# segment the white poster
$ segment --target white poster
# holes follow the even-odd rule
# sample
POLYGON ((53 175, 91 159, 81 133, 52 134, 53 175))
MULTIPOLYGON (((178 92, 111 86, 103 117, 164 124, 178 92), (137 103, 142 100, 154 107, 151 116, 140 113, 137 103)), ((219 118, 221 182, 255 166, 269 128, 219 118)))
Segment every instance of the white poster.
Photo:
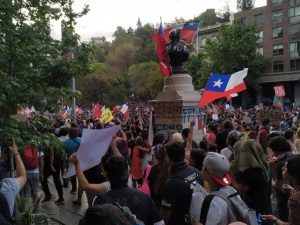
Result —
MULTIPOLYGON (((95 130, 93 129, 84 129, 83 132, 80 146, 76 154, 79 160, 82 171, 87 170, 99 164, 102 158, 106 153, 111 143, 112 138, 119 130, 121 126, 113 126, 113 127, 102 129, 95 130)), ((71 162, 66 177, 70 177, 76 174, 74 165, 71 162)))

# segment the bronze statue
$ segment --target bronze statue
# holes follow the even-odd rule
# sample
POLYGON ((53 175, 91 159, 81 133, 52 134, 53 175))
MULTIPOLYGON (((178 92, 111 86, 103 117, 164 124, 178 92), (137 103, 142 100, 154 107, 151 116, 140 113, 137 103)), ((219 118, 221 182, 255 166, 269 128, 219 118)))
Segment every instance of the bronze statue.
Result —
POLYGON ((187 47, 184 43, 180 41, 180 30, 178 29, 172 29, 169 34, 169 36, 171 40, 171 42, 167 44, 166 48, 170 63, 171 69, 171 74, 187 73, 186 69, 184 69, 183 64, 184 62, 188 60, 189 54, 187 47))

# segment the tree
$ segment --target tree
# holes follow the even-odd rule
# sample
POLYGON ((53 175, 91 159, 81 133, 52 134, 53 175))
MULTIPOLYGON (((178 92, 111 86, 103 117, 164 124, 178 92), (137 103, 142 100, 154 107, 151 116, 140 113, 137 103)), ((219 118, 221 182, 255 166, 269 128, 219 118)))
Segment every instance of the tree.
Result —
POLYGON ((87 11, 86 7, 82 13, 75 14, 70 11, 69 3, 72 4, 71 0, 41 0, 39 1, 2 1, 0 5, 0 71, 1 82, 0 85, 0 120, 3 121, 16 111, 18 104, 26 103, 33 104, 32 100, 37 96, 41 97, 38 101, 52 93, 55 88, 58 92, 60 88, 69 85, 70 77, 84 74, 90 67, 90 59, 91 47, 87 44, 78 45, 78 37, 73 30, 69 34, 68 39, 62 43, 53 39, 50 34, 50 19, 58 19, 63 15, 70 19, 65 22, 67 26, 74 22, 78 16, 84 15, 87 11), (77 43, 73 50, 76 55, 76 59, 72 62, 65 60, 62 54, 70 45, 65 43, 77 43))
POLYGON ((202 13, 197 17, 194 18, 194 20, 199 21, 203 21, 203 26, 206 26, 213 25, 219 22, 220 23, 224 22, 228 22, 229 21, 230 13, 227 11, 221 12, 223 13, 218 13, 219 15, 216 14, 215 9, 207 9, 206 11, 202 13))
POLYGON ((145 62, 137 64, 131 65, 128 72, 129 76, 129 81, 131 85, 131 87, 130 92, 135 94, 136 95, 141 97, 145 97, 148 99, 152 99, 162 90, 163 84, 163 77, 160 72, 158 63, 157 63, 153 61, 148 61, 150 62, 145 62))
POLYGON ((242 10, 243 11, 253 9, 253 8, 255 4, 255 0, 237 0, 237 8, 242 10))

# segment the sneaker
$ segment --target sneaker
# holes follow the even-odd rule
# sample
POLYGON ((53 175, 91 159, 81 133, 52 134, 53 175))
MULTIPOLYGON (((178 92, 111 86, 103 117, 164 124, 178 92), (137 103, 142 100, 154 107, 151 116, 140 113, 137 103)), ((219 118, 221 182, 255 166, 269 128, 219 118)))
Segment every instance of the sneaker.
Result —
POLYGON ((81 201, 77 200, 72 202, 74 203, 72 204, 79 206, 81 206, 81 201))
POLYGON ((41 203, 49 202, 51 199, 52 198, 46 197, 45 196, 44 201, 43 199, 41 203))
POLYGON ((64 199, 60 198, 54 202, 56 203, 54 204, 59 205, 63 205, 64 203, 64 199))

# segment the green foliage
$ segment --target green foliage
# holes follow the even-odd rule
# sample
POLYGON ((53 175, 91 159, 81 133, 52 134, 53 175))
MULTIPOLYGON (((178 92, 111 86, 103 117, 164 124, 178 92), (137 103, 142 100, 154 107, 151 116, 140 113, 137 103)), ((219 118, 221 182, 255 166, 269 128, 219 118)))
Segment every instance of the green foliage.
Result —
POLYGON ((49 127, 52 125, 52 121, 46 117, 36 117, 29 121, 19 121, 12 119, 6 120, 4 124, 1 124, 0 134, 0 138, 1 144, 6 144, 6 141, 11 138, 15 138, 16 143, 21 153, 26 145, 31 145, 35 148, 40 151, 44 151, 49 148, 52 148, 56 154, 61 155, 64 151, 64 144, 57 137, 53 135, 48 132, 49 127))
POLYGON ((264 57, 260 54, 256 52, 257 44, 258 37, 256 29, 254 24, 246 27, 241 25, 237 22, 235 22, 231 25, 227 26, 222 26, 218 35, 217 35, 215 40, 208 41, 204 47, 204 55, 205 59, 202 65, 206 64, 205 65, 207 73, 205 74, 207 78, 210 72, 227 73, 232 73, 243 69, 244 68, 249 68, 248 75, 246 79, 248 85, 252 85, 253 81, 257 75, 263 71, 265 63, 264 57))
POLYGON ((47 221, 48 217, 46 214, 41 213, 38 211, 39 205, 41 201, 41 197, 39 198, 35 201, 32 200, 32 198, 18 196, 16 202, 16 210, 15 223, 18 225, 29 225, 36 224, 45 225, 49 223, 47 221))
MULTIPOLYGON (((75 33, 73 26, 77 18, 87 13, 88 9, 87 6, 81 13, 73 13, 71 5, 73 1, 65 0, 16 1, 7 0, 9 1, 1 1, 0 6, 0 75, 1 79, 0 88, 0 118, 1 122, 16 112, 18 104, 27 103, 38 105, 41 99, 37 99, 37 95, 41 98, 51 95, 56 88, 57 92, 63 87, 67 87, 72 76, 81 76, 87 73, 91 69, 90 65, 92 58, 92 46, 84 43, 79 43, 79 38, 75 33), (63 16, 67 19, 63 23, 65 28, 62 42, 54 40, 50 35, 50 19, 55 19, 57 20, 63 16), (61 57, 70 52, 74 53, 74 60, 72 61, 67 57, 61 57), (35 99, 31 97, 35 95, 35 99)), ((39 110, 41 108, 35 107, 39 110)))
POLYGON ((214 9, 209 9, 207 10, 199 15, 199 16, 194 18, 194 20, 199 21, 203 21, 203 27, 216 24, 216 23, 229 22, 230 13, 228 12, 224 12, 223 15, 218 16, 215 11, 214 9))
POLYGON ((237 0, 237 8, 242 10, 243 11, 253 9, 253 8, 255 4, 255 0, 237 0))
POLYGON ((131 65, 128 72, 129 76, 129 80, 131 85, 131 93, 133 93, 138 96, 144 97, 149 96, 154 99, 156 95, 162 90, 163 84, 163 77, 160 72, 159 69, 158 63, 154 62, 155 61, 151 61, 149 62, 145 62, 138 64, 131 65))

